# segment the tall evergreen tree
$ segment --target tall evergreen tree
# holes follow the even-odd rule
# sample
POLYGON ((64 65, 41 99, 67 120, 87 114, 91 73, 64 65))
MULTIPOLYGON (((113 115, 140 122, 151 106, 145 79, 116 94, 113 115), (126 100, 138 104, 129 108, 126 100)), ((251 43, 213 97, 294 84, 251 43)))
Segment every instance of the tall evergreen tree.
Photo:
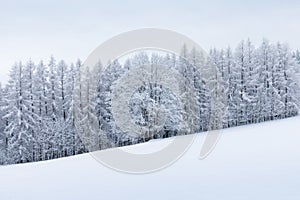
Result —
POLYGON ((4 116, 4 112, 3 112, 5 104, 4 103, 3 99, 4 93, 1 83, 0 84, 0 165, 3 165, 5 163, 6 159, 5 153, 6 149, 5 139, 6 139, 4 132, 5 124, 3 117, 4 116))
POLYGON ((48 147, 49 141, 48 135, 51 130, 49 130, 48 121, 49 123, 49 110, 50 112, 49 97, 48 93, 49 87, 48 76, 49 74, 46 65, 45 66, 42 60, 37 66, 36 69, 34 76, 34 83, 35 100, 34 98, 35 106, 35 111, 37 116, 36 125, 35 130, 36 128, 36 150, 37 160, 45 160, 50 147, 48 147))
POLYGON ((13 66, 10 74, 10 78, 7 87, 9 87, 4 100, 7 104, 6 109, 7 114, 3 118, 9 122, 5 128, 6 137, 8 138, 7 154, 8 158, 8 163, 23 163, 28 162, 33 160, 32 153, 32 145, 33 137, 31 129, 32 129, 33 117, 32 119, 31 113, 28 108, 28 91, 25 90, 24 86, 25 82, 24 71, 24 67, 22 63, 18 63, 13 66))

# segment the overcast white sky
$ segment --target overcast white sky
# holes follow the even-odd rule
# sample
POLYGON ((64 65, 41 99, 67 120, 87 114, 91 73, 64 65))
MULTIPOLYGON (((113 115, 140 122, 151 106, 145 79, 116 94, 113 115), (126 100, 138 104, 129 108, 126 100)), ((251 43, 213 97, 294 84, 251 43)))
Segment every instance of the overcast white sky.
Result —
POLYGON ((186 0, 182 1, 170 0, 97 0, 93 1, 85 0, 46 0, 42 1, 38 0, 17 1, 13 0, 0 1, 0 80, 5 83, 9 68, 17 61, 25 61, 30 58, 37 63, 41 59, 47 60, 52 54, 58 59, 65 59, 68 63, 79 58, 83 60, 100 44, 111 37, 125 31, 141 28, 150 27, 171 29, 186 35, 198 42, 206 51, 211 47, 225 47, 229 45, 234 46, 241 40, 250 37, 255 43, 260 42, 264 37, 274 41, 288 42, 293 49, 300 48, 300 1, 294 0, 279 1, 265 0, 240 1, 234 0, 186 0))

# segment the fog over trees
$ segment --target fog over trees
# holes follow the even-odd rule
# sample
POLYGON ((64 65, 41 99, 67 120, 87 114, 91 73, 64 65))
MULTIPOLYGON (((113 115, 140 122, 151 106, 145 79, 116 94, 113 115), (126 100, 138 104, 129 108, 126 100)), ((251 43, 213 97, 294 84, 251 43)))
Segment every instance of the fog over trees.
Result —
POLYGON ((207 84, 216 82, 214 77, 204 77, 196 72, 197 67, 207 65, 203 54, 193 49, 187 49, 183 44, 181 56, 166 53, 144 52, 136 53, 124 61, 113 60, 105 70, 100 61, 96 66, 83 69, 83 63, 79 60, 72 64, 68 64, 64 61, 58 61, 53 57, 46 61, 34 63, 30 60, 25 63, 17 62, 11 68, 9 74, 9 82, 5 85, 0 85, 0 164, 3 165, 47 160, 79 154, 92 150, 97 150, 139 143, 158 138, 164 138, 193 133, 198 133, 217 128, 227 128, 296 116, 299 112, 300 94, 299 90, 300 60, 300 51, 292 52, 287 45, 279 43, 272 44, 265 39, 257 48, 249 40, 241 42, 235 49, 211 49, 209 53, 211 60, 217 67, 222 80, 221 85, 222 94, 225 98, 219 99, 220 105, 213 105, 212 96, 214 92, 208 90, 207 84), (196 110, 191 105, 191 98, 178 99, 169 89, 155 82, 143 83, 132 95, 128 103, 131 120, 140 127, 151 127, 160 122, 160 116, 154 110, 158 107, 163 107, 165 120, 161 130, 141 137, 133 137, 122 131, 115 121, 112 111, 112 91, 117 81, 130 71, 146 64, 151 65, 163 65, 179 72, 186 81, 182 89, 191 88, 194 94, 198 112, 197 116, 193 116, 193 131, 189 130, 192 123, 186 123, 189 119, 189 109, 196 110), (211 117, 212 109, 225 109, 225 115, 220 118, 211 117), (212 120, 221 120, 222 127, 217 127, 212 120), (99 135, 97 129, 102 129, 99 135), (92 134, 78 134, 80 133, 94 133, 92 134))

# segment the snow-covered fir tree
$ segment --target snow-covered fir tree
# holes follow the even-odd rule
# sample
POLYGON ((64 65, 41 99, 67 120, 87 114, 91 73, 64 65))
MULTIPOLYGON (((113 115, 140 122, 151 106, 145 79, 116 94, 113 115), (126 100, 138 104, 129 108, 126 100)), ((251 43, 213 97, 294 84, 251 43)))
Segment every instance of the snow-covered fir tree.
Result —
MULTIPOLYGON (((30 91, 28 87, 30 82, 25 75, 32 72, 24 72, 24 65, 21 63, 16 63, 12 68, 10 72, 10 78, 7 85, 7 92, 4 96, 5 105, 4 110, 5 114, 3 118, 7 121, 7 125, 5 128, 5 133, 8 141, 7 152, 7 163, 21 163, 28 162, 33 160, 33 150, 32 146, 34 138, 33 133, 34 126, 35 122, 32 115, 30 97, 30 91)), ((32 63, 28 64, 32 66, 32 63)))
POLYGON ((4 107, 3 95, 4 93, 1 83, 0 84, 0 165, 3 165, 5 163, 6 159, 6 154, 5 156, 6 150, 6 137, 4 133, 5 126, 5 122, 3 118, 4 114, 3 110, 2 110, 4 107))

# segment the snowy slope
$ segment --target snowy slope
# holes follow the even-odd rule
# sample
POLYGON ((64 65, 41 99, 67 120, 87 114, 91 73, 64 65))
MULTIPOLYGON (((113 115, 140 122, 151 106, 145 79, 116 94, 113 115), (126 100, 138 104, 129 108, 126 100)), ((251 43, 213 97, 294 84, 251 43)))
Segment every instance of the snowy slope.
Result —
MULTIPOLYGON (((153 200, 160 199, 223 199, 237 200, 246 199, 300 199, 300 117, 260 124, 223 130, 221 139, 210 156, 203 160, 198 159, 204 136, 199 134, 195 142, 182 158, 168 168, 155 173, 140 175, 126 174, 114 171, 98 163, 88 154, 39 163, 0 167, 0 200, 16 199, 20 200, 51 199, 76 199, 80 200, 87 199, 149 199, 153 200)), ((147 151, 166 146, 171 139, 166 139, 133 146, 125 148, 129 151, 147 151)))

